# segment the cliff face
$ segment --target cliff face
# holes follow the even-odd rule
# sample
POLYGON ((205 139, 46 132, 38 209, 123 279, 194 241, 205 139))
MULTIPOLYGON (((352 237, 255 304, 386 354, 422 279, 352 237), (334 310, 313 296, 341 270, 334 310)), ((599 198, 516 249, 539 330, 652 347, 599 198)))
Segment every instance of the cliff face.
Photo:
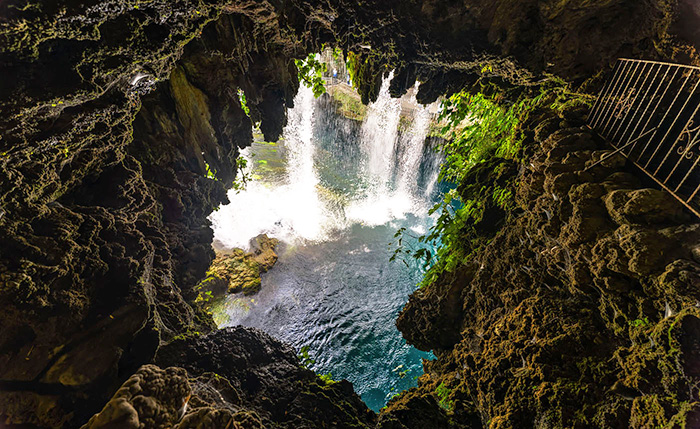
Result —
MULTIPOLYGON (((585 127, 571 127, 577 120, 539 117, 531 125, 529 136, 530 157, 515 178, 518 206, 507 219, 491 219, 503 226, 476 257, 414 293, 396 323, 409 342, 425 350, 433 349, 438 359, 427 365, 419 387, 389 404, 385 419, 406 414, 418 398, 432 397, 432 413, 444 415, 445 427, 599 427, 603 428, 696 427, 700 422, 698 330, 700 326, 700 223, 667 193, 645 187, 625 166, 625 160, 619 154, 588 170, 584 168, 611 151, 585 127)), ((497 173, 481 176, 480 186, 493 186, 497 173)))
POLYGON ((424 82, 419 99, 425 102, 481 77, 517 84, 527 81, 528 74, 501 55, 512 55, 536 73, 547 68, 573 80, 588 77, 619 55, 629 53, 661 58, 673 57, 675 47, 663 43, 672 5, 661 1, 527 2, 365 1, 137 1, 80 2, 67 0, 31 3, 8 1, 0 3, 0 171, 0 326, 0 415, 7 424, 30 424, 42 427, 76 426, 100 408, 121 383, 143 364, 152 362, 161 346, 184 334, 206 333, 214 328, 211 319, 194 305, 196 283, 203 278, 214 256, 211 246, 212 233, 206 217, 227 198, 225 191, 234 182, 238 150, 250 144, 252 123, 257 121, 269 141, 278 138, 299 83, 292 59, 301 58, 327 42, 357 53, 358 86, 366 101, 376 97, 379 79, 388 67, 398 69, 392 89, 398 95, 419 79, 424 82), (596 55, 586 54, 588 33, 600 30, 596 55), (251 117, 240 107, 238 89, 245 93, 251 117))

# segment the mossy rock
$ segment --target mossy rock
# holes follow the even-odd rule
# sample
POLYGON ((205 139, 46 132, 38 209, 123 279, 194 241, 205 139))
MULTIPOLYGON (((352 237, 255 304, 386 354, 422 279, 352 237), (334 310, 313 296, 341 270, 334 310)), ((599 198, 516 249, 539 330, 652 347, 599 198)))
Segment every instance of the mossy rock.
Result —
POLYGON ((222 296, 226 293, 242 293, 246 295, 252 295, 260 291, 261 285, 261 274, 269 270, 277 262, 277 255, 274 250, 279 241, 262 234, 251 240, 251 253, 237 248, 218 255, 212 264, 205 279, 201 281, 197 287, 199 294, 197 301, 207 303, 213 299, 222 296))

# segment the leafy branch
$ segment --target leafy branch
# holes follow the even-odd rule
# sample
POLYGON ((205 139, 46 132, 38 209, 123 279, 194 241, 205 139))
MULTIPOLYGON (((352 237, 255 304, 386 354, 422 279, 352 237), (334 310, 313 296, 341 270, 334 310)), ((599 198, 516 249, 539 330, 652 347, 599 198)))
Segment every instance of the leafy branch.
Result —
POLYGON ((306 59, 302 60, 295 60, 295 64, 297 68, 299 78, 304 85, 312 89, 315 97, 317 98, 326 93, 325 83, 323 79, 323 74, 327 72, 327 65, 318 60, 317 55, 312 53, 308 55, 306 59))

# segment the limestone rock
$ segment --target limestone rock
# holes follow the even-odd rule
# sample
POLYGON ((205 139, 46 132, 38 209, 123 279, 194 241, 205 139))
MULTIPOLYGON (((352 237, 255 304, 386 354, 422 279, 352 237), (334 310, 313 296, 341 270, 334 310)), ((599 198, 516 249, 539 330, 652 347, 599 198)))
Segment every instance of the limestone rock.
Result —
POLYGON ((637 189, 633 190, 615 190, 605 197, 605 203, 610 215, 616 223, 621 224, 649 223, 656 224, 679 223, 690 219, 683 206, 667 192, 654 189, 637 189))
MULTIPOLYGON (((584 172, 585 168, 610 151, 588 130, 573 128, 554 130, 553 122, 539 124, 531 123, 534 149, 516 184, 518 208, 507 215, 503 225, 493 236, 480 230, 475 233, 490 239, 480 250, 462 261, 463 266, 478 264, 471 276, 443 274, 411 295, 396 324, 409 342, 421 348, 432 348, 437 359, 423 364, 426 374, 419 379, 419 385, 390 402, 378 421, 388 428, 413 428, 399 417, 420 410, 441 427, 483 427, 485 420, 490 428, 534 427, 601 427, 606 428, 693 425, 699 420, 696 387, 700 381, 697 368, 700 283, 697 261, 698 219, 689 220, 674 200, 664 192, 641 188, 641 182, 626 171, 624 158, 616 157, 584 172), (438 397, 446 407, 427 406, 426 396, 438 397), (440 409, 450 420, 442 423, 440 409)), ((472 229, 459 237, 467 243, 476 240, 472 229)))
MULTIPOLYGON (((241 427, 282 427, 286 428, 309 427, 372 427, 376 417, 352 390, 351 384, 344 380, 326 383, 309 370, 302 367, 294 350, 289 346, 254 328, 235 327, 219 330, 208 335, 178 340, 160 350, 155 362, 162 366, 183 366, 197 381, 192 383, 195 394, 192 405, 209 403, 208 407, 212 409, 247 409, 249 426, 241 427), (222 392, 224 398, 234 398, 234 402, 207 399, 218 395, 205 395, 211 388, 222 392), (220 380, 213 384, 208 374, 215 373, 220 380), (237 394, 231 394, 232 388, 237 394)), ((234 414, 233 419, 243 418, 243 413, 234 414)), ((211 412, 198 411, 206 416, 212 416, 211 412)))
POLYGON ((248 253, 241 249, 233 249, 219 254, 212 264, 205 279, 201 281, 196 288, 199 292, 199 300, 207 302, 210 298, 220 296, 225 292, 232 293, 242 292, 245 296, 257 293, 261 286, 261 275, 272 267, 278 259, 274 249, 280 241, 268 237, 263 234, 251 240, 251 248, 252 252, 248 253))
POLYGON ((146 365, 128 379, 107 404, 102 411, 89 420, 82 429, 117 428, 134 429, 151 428, 155 429, 171 427, 176 424, 184 413, 186 405, 191 395, 191 390, 187 378, 187 374, 184 369, 172 367, 164 370, 152 365, 146 365))

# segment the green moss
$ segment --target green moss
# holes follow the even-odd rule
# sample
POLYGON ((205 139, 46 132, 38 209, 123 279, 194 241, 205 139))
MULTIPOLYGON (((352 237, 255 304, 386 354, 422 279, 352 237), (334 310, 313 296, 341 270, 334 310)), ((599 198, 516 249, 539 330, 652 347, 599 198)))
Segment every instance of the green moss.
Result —
POLYGON ((356 88, 361 97, 362 103, 366 105, 377 100, 381 85, 382 77, 384 73, 389 71, 387 68, 388 59, 386 56, 380 57, 379 52, 364 50, 358 53, 352 52, 348 52, 347 57, 347 69, 351 79, 354 88, 356 88))
POLYGON ((367 106, 363 104, 358 94, 342 85, 337 85, 330 88, 329 93, 334 101, 339 113, 347 118, 359 121, 363 121, 365 119, 367 112, 367 106))
POLYGON ((438 400, 438 404, 444 409, 450 411, 454 409, 454 400, 451 399, 452 389, 448 388, 443 382, 439 384, 435 391, 436 396, 437 394, 438 400))
POLYGON ((632 412, 630 421, 631 427, 638 428, 651 428, 656 429, 667 428, 669 419, 667 417, 664 408, 656 395, 647 395, 635 399, 632 408, 632 412))

